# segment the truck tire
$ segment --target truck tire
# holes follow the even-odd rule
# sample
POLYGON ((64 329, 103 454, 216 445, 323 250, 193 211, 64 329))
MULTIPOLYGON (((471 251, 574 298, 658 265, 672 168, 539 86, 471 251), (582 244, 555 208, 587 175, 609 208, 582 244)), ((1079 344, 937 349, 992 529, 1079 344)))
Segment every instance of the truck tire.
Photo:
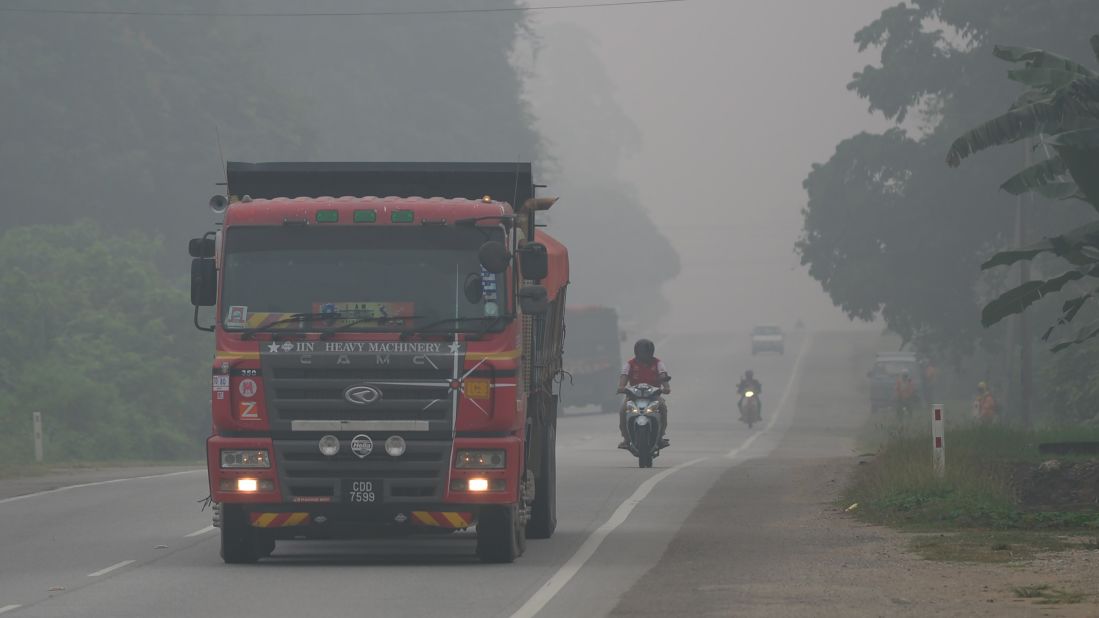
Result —
POLYGON ((270 548, 266 548, 263 539, 258 538, 253 528, 248 524, 245 513, 233 505, 221 504, 222 518, 220 529, 220 554, 225 564, 248 564, 255 563, 259 558, 269 554, 274 548, 274 540, 269 538, 270 548))
POLYGON ((547 539, 553 536, 557 523, 556 508, 556 458, 555 454, 556 434, 556 425, 549 424, 546 431, 546 443, 542 451, 541 464, 540 469, 542 473, 535 483, 535 496, 531 511, 531 516, 526 527, 526 537, 533 539, 547 539))
POLYGON ((526 534, 520 521, 518 504, 510 506, 486 506, 480 512, 477 527, 477 537, 476 554, 483 563, 510 563, 524 553, 526 534))

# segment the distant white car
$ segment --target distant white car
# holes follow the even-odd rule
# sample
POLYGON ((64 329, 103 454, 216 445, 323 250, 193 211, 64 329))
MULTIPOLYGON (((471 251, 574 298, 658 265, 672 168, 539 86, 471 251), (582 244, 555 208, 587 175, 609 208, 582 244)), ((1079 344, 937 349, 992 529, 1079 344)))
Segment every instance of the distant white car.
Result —
POLYGON ((774 351, 784 355, 784 348, 785 340, 783 331, 779 326, 769 325, 762 325, 754 327, 751 335, 751 353, 754 355, 760 352, 774 351))

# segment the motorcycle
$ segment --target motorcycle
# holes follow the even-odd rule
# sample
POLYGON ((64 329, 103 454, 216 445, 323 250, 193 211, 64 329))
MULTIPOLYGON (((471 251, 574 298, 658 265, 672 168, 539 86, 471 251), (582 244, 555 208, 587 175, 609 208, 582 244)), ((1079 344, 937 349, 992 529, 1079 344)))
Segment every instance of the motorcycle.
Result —
POLYGON ((628 436, 628 450, 638 458, 639 467, 644 468, 652 467, 652 460, 658 456, 662 447, 661 438, 663 433, 662 420, 660 414, 662 387, 646 384, 625 387, 626 401, 626 424, 628 436))
POLYGON ((754 423, 761 421, 760 402, 754 391, 750 390, 746 390, 743 394, 742 400, 737 404, 740 411, 740 420, 746 423, 750 429, 754 423))

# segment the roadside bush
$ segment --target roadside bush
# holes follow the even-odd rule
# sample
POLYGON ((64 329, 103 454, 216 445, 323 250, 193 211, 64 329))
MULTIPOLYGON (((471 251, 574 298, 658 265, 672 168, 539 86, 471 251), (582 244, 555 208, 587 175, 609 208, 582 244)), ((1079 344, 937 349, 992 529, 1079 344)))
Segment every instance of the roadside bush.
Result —
POLYGON ((209 340, 190 326, 189 303, 182 283, 170 284, 154 265, 163 250, 158 240, 134 233, 123 236, 108 233, 88 221, 64 226, 34 226, 10 229, 0 236, 0 338, 0 386, 0 463, 25 463, 33 457, 30 428, 32 411, 43 412, 47 461, 180 459, 200 456, 208 420, 209 340))
POLYGON ((1039 463, 1044 457, 1038 452, 1038 444, 1049 441, 1099 439, 1099 428, 1057 427, 1029 430, 1003 425, 983 426, 956 422, 948 425, 946 436, 946 471, 942 479, 935 476, 932 464, 930 428, 895 430, 885 438, 873 459, 856 471, 843 497, 843 506, 858 503, 856 514, 869 521, 893 525, 921 527, 947 524, 962 527, 1003 528, 1061 528, 1099 525, 1099 511, 1065 513, 1057 512, 1029 512, 1018 505, 1018 492, 1013 483, 1013 468, 1021 462, 1039 463))

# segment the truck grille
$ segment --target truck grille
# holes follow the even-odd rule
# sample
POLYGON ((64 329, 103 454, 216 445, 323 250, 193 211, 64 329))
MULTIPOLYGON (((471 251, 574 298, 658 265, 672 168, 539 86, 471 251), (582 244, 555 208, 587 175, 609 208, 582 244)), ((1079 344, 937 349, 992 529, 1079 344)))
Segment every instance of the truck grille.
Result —
POLYGON ((295 420, 365 421, 428 421, 428 432, 450 432, 452 427, 452 404, 449 386, 453 366, 451 358, 439 357, 431 359, 435 366, 426 363, 414 364, 411 356, 389 355, 384 366, 379 366, 376 357, 365 355, 345 355, 341 358, 351 366, 335 365, 341 356, 321 355, 310 358, 310 366, 304 366, 297 355, 269 355, 262 359, 267 410, 273 431, 288 431, 295 420), (357 405, 348 401, 344 395, 348 388, 361 385, 371 386, 381 394, 377 400, 367 405, 357 405))
POLYGON ((407 354, 260 354, 267 411, 273 433, 287 437, 274 440, 275 459, 285 499, 301 498, 342 503, 341 484, 344 480, 372 480, 382 482, 382 502, 429 502, 443 497, 452 451, 453 405, 449 383, 454 371, 454 363, 465 363, 462 355, 436 353, 430 356, 407 354), (328 431, 314 431, 318 421, 334 421, 352 429, 331 431, 340 440, 341 448, 332 458, 319 453, 317 440, 328 431), (345 397, 348 387, 369 385, 379 393, 378 398, 365 405, 354 404, 345 397), (374 450, 363 459, 352 453, 351 442, 359 432, 372 437, 374 450), (406 440, 407 452, 398 458, 385 453, 384 442, 390 435, 399 435, 406 440), (406 424, 410 421, 417 427, 413 431, 406 424))
POLYGON ((331 497, 333 502, 341 503, 340 484, 345 479, 381 481, 383 496, 381 504, 395 500, 403 502, 421 500, 425 502, 441 499, 446 480, 452 443, 447 440, 417 440, 415 436, 405 435, 407 447, 405 454, 399 457, 391 457, 384 451, 384 437, 376 441, 374 451, 365 458, 359 458, 351 452, 351 437, 340 437, 341 447, 338 455, 327 457, 319 452, 316 439, 274 440, 277 467, 284 496, 291 500, 298 498, 331 497))

